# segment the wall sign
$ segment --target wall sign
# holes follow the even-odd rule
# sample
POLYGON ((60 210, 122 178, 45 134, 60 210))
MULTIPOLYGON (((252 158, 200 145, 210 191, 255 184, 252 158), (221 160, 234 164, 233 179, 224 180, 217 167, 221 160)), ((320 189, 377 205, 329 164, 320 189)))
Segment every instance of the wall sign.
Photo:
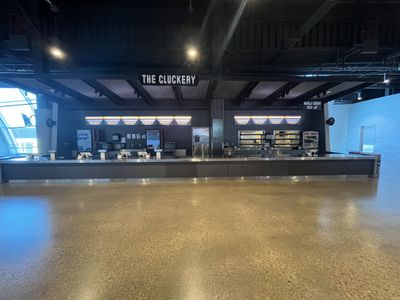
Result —
POLYGON ((322 102, 320 101, 304 101, 304 109, 309 110, 321 110, 322 106, 322 102))
POLYGON ((195 86, 199 83, 199 79, 197 75, 177 74, 143 74, 139 76, 139 82, 143 85, 159 85, 180 86, 195 86))

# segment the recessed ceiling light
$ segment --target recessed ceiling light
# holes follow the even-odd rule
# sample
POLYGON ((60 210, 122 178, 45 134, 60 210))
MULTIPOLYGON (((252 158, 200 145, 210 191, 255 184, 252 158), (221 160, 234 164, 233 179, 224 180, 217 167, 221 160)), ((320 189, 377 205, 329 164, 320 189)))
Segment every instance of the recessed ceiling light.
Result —
POLYGON ((55 58, 59 60, 61 60, 65 59, 66 56, 64 51, 62 51, 59 47, 55 46, 51 46, 50 48, 49 46, 49 53, 55 58))

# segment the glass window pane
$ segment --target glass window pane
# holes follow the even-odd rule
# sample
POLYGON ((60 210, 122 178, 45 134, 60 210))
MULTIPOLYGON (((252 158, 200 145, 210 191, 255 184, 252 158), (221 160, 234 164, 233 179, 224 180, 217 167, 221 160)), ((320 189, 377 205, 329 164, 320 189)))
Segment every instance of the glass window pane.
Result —
MULTIPOLYGON (((3 146, 8 149, 9 154, 20 154, 37 153, 38 149, 37 145, 35 113, 36 105, 36 95, 13 88, 0 88, 0 120, 3 125, 0 129, 3 136, 9 138, 3 139, 7 144, 3 146)), ((7 151, 2 151, 2 153, 6 153, 7 151)))

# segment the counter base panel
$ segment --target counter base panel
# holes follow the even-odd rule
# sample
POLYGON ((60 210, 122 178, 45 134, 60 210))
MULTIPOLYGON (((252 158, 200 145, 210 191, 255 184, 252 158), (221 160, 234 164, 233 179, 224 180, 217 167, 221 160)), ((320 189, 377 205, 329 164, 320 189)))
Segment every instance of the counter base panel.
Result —
POLYGON ((130 178, 185 178, 208 177, 231 177, 274 176, 353 175, 363 175, 374 176, 375 166, 375 160, 371 159, 359 160, 345 160, 304 160, 258 161, 232 161, 176 162, 138 163, 116 163, 102 164, 92 163, 88 164, 82 163, 55 164, 47 163, 34 164, 30 163, 10 164, 5 164, 1 165, 2 182, 7 182, 11 180, 80 179, 107 179, 130 178))

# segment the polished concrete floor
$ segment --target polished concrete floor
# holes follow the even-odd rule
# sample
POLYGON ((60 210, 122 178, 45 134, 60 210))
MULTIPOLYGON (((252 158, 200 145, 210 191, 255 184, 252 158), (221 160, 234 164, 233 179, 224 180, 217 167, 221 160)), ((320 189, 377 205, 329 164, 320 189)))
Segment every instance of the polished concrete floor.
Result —
POLYGON ((1 186, 0 211, 0 299, 339 299, 354 298, 377 299, 400 299, 400 183, 398 179, 399 165, 387 165, 379 181, 369 178, 316 178, 159 181, 24 183, 13 183, 1 186))

